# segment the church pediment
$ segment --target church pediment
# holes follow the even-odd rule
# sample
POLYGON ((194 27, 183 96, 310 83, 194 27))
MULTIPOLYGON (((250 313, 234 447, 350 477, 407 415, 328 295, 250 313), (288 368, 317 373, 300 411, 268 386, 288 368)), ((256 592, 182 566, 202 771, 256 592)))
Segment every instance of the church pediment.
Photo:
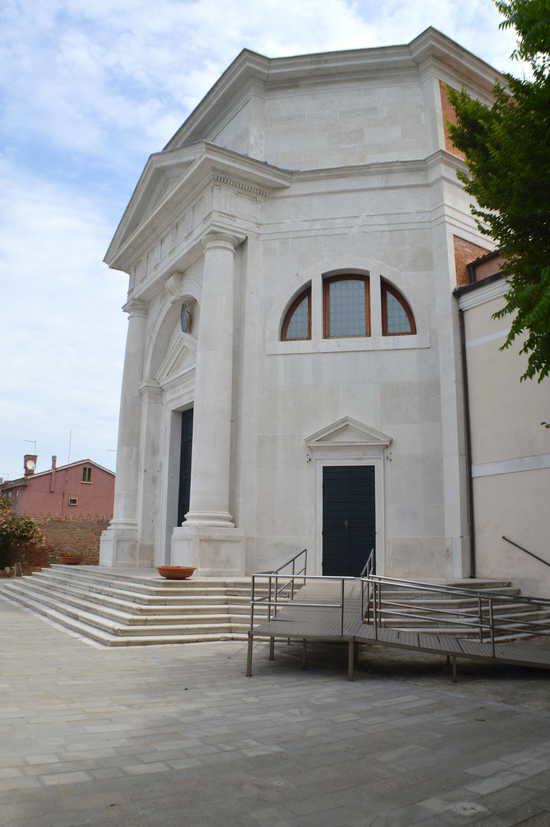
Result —
POLYGON ((120 239, 121 244, 132 235, 135 229, 154 213, 157 208, 175 189, 184 172, 190 164, 178 164, 172 170, 154 170, 140 199, 126 225, 120 239))
POLYGON ((201 142, 191 146, 171 151, 154 154, 149 159, 105 256, 105 262, 110 266, 125 269, 127 253, 139 243, 138 239, 158 238, 172 226, 183 205, 192 203, 192 196, 212 181, 238 182, 241 187, 250 187, 267 192, 289 186, 290 177, 288 172, 212 144, 201 142))
POLYGON ((388 447, 392 441, 391 437, 361 422, 350 417, 344 417, 307 437, 305 441, 308 448, 323 448, 332 446, 345 447, 365 447, 369 446, 388 447))
POLYGON ((177 330, 171 340, 156 376, 156 379, 161 387, 164 387, 175 380, 195 364, 196 344, 196 340, 190 335, 177 330))

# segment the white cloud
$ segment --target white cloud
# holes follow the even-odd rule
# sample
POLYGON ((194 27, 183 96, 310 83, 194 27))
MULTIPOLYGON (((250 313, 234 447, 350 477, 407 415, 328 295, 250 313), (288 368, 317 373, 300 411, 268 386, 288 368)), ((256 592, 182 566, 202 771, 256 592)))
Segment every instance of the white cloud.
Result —
POLYGON ((126 287, 124 274, 111 273, 99 262, 112 231, 98 207, 87 198, 48 181, 24 173, 5 161, 0 166, 0 220, 3 230, 0 264, 4 297, 10 297, 0 304, 3 372, 0 411, 0 476, 21 474, 21 456, 30 446, 23 441, 36 438, 43 468, 52 452, 65 459, 68 431, 73 430, 73 459, 79 454, 92 457, 105 464, 112 463, 114 455, 106 450, 116 446, 116 420, 123 352, 124 320, 120 310, 126 287))

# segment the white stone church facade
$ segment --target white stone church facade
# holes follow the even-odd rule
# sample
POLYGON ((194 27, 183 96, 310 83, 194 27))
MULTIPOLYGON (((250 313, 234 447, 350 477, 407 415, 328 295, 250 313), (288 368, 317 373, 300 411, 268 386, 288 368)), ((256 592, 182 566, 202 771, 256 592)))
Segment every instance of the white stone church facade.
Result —
POLYGON ((469 536, 464 426, 453 236, 487 246, 476 229, 457 173, 465 164, 446 148, 441 82, 464 88, 486 102, 499 75, 490 66, 431 28, 407 45, 273 59, 245 50, 236 58, 161 153, 151 155, 106 255, 107 264, 130 275, 126 310, 129 321, 121 403, 114 519, 101 541, 101 564, 144 567, 167 563, 196 565, 201 575, 238 575, 275 567, 304 546, 309 549, 309 573, 355 573, 374 546, 378 573, 431 577, 460 577, 469 575, 469 536))

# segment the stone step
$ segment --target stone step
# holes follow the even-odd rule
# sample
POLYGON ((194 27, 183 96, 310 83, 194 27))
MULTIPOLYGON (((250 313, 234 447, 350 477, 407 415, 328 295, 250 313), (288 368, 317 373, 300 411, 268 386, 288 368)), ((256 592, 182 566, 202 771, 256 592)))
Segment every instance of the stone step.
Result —
POLYGON ((214 624, 229 623, 250 624, 250 613, 242 612, 229 606, 225 607, 223 613, 217 612, 215 607, 207 612, 163 615, 147 615, 117 610, 100 603, 92 603, 84 599, 46 589, 33 583, 26 583, 25 588, 25 593, 39 601, 44 598, 51 606, 54 602, 58 611, 63 611, 65 606, 80 610, 126 625, 175 625, 203 623, 214 624))
MULTIPOLYGON (((66 567, 56 566, 40 572, 39 576, 52 581, 77 582, 95 587, 115 588, 130 593, 138 593, 145 596, 156 596, 169 599, 183 595, 200 594, 233 594, 248 597, 251 592, 250 584, 239 583, 234 585, 228 580, 227 585, 219 584, 211 584, 209 580, 181 581, 177 587, 167 588, 164 581, 139 584, 130 582, 126 579, 120 579, 116 577, 98 577, 91 575, 82 574, 73 567, 66 567)), ((266 592, 265 588, 259 591, 266 592)))
POLYGON ((139 636, 143 637, 160 633, 164 636, 172 635, 231 634, 235 632, 244 633, 248 631, 248 624, 233 622, 228 618, 222 622, 213 623, 203 622, 167 624, 162 624, 159 631, 159 625, 147 624, 131 625, 122 623, 90 611, 74 608, 51 597, 43 595, 37 596, 28 593, 24 585, 9 583, 7 591, 8 595, 14 595, 25 601, 27 605, 31 603, 53 610, 58 614, 81 622, 88 626, 94 627, 108 634, 115 636, 121 635, 130 637, 139 636))
POLYGON ((216 577, 200 578, 195 575, 191 578, 184 580, 169 580, 160 576, 155 570, 151 568, 151 574, 143 575, 130 573, 126 570, 120 570, 116 568, 103 567, 90 565, 81 565, 75 566, 59 564, 52 564, 50 570, 62 572, 69 575, 76 574, 96 579, 105 579, 110 580, 115 579, 119 582, 133 583, 148 586, 157 586, 167 589, 175 589, 186 588, 190 585, 198 583, 213 586, 238 586, 250 587, 251 583, 250 576, 224 578, 216 577))
MULTIPOLYGON (((138 603, 134 601, 117 598, 102 593, 94 592, 71 585, 61 584, 52 585, 34 576, 31 578, 23 578, 29 588, 51 594, 55 593, 61 596, 69 603, 69 598, 83 600, 95 605, 123 612, 139 614, 143 616, 152 615, 175 614, 182 615, 204 613, 237 611, 241 613, 249 609, 249 601, 228 599, 198 598, 194 597, 181 603, 181 605, 154 605, 138 603)), ((266 613, 268 609, 258 607, 259 614, 266 613)))
POLYGON ((52 576, 49 572, 43 571, 33 576, 51 584, 52 588, 59 586, 76 586, 91 593, 102 594, 116 598, 147 605, 185 605, 193 600, 202 601, 206 597, 213 603, 227 603, 229 599, 233 602, 250 603, 250 593, 235 593, 231 590, 215 589, 196 589, 177 593, 151 592, 145 593, 123 589, 113 581, 113 585, 106 585, 95 583, 88 583, 85 578, 71 577, 67 578, 57 575, 52 576))
POLYGON ((126 637, 113 635, 68 616, 16 592, 7 592, 0 588, 0 596, 25 607, 53 622, 86 639, 91 640, 103 646, 116 647, 166 645, 212 642, 224 640, 246 640, 246 634, 236 632, 219 634, 199 634, 189 633, 178 635, 151 634, 144 636, 137 636, 126 637))

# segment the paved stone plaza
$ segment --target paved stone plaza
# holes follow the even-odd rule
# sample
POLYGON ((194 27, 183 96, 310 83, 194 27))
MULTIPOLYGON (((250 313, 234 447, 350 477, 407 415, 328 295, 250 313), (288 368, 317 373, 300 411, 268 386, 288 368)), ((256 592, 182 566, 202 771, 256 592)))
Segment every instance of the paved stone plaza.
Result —
POLYGON ((223 825, 322 827, 474 824, 490 827, 550 825, 550 675, 488 665, 463 664, 457 686, 449 681, 442 658, 407 655, 374 650, 360 660, 356 682, 345 680, 344 652, 336 648, 313 651, 308 671, 300 669, 300 647, 278 646, 276 663, 268 662, 266 646, 256 646, 255 678, 243 677, 245 644, 238 642, 116 650, 98 649, 56 628, 36 616, 0 599, 1 676, 0 737, 0 827, 29 827, 223 825))

